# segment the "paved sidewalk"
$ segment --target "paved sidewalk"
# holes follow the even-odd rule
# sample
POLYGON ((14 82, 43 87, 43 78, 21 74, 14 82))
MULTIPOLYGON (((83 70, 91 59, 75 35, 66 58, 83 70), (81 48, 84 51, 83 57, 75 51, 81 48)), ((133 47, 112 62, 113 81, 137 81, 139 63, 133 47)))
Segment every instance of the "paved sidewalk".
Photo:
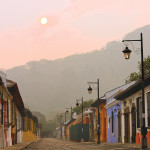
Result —
POLYGON ((24 142, 17 144, 14 145, 6 148, 4 149, 0 149, 1 150, 21 150, 34 143, 38 142, 40 140, 35 140, 37 141, 24 142))

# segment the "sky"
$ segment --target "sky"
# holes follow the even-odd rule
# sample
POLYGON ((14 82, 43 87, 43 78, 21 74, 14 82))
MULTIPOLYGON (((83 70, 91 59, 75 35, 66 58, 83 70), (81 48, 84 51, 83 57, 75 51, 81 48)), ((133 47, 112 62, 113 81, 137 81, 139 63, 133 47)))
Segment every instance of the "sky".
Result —
POLYGON ((0 63, 0 68, 6 69, 25 64, 30 61, 38 61, 44 59, 54 60, 59 58, 63 58, 70 55, 83 53, 90 52, 94 50, 99 50, 107 44, 105 43, 117 40, 121 40, 128 33, 138 28, 149 24, 150 9, 149 8, 150 4, 150 0, 128 0, 124 1, 118 0, 0 0, 0 52, 1 56, 0 63), (43 26, 40 22, 41 17, 47 17, 48 23, 43 26))

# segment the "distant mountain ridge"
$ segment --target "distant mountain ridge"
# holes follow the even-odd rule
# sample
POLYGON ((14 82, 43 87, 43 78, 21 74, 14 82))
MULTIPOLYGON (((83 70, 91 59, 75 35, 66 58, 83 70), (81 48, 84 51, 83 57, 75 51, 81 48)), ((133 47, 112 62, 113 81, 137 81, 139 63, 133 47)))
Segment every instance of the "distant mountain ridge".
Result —
MULTIPOLYGON (((17 82, 20 89, 21 94, 24 101, 32 110, 36 111, 40 111, 48 116, 53 112, 63 110, 61 111, 65 111, 66 107, 75 106, 76 99, 78 99, 83 96, 84 100, 93 99, 97 99, 97 91, 93 91, 92 96, 87 93, 88 84, 87 86, 87 81, 97 81, 98 77, 100 80, 100 94, 101 96, 106 92, 120 85, 124 84, 124 82, 127 77, 132 72, 137 71, 137 65, 140 60, 140 56, 133 53, 131 55, 131 59, 127 61, 124 58, 122 51, 124 47, 124 43, 120 41, 113 41, 108 43, 105 47, 100 50, 96 50, 89 53, 82 54, 69 56, 65 58, 51 61, 52 60, 45 60, 29 62, 23 66, 18 66, 13 68, 6 71, 8 78, 17 82)), ((140 39, 140 32, 144 33, 143 34, 144 44, 144 56, 150 55, 150 41, 149 43, 150 35, 150 25, 147 25, 128 34, 123 39, 140 39)), ((139 47, 139 43, 134 43, 134 48, 139 47)), ((130 48, 132 49, 132 45, 130 48)))

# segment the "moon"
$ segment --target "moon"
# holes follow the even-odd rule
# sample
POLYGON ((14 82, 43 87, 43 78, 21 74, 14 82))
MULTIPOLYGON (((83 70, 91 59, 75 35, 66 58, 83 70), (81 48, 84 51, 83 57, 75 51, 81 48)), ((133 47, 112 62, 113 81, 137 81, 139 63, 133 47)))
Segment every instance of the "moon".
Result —
POLYGON ((42 25, 43 24, 46 24, 47 22, 47 18, 46 17, 42 17, 40 21, 42 25))

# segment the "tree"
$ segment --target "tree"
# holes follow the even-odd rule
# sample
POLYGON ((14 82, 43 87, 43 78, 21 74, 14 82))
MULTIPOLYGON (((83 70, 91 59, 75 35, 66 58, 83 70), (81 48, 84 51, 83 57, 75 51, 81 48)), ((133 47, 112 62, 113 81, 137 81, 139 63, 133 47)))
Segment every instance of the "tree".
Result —
MULTIPOLYGON (((88 100, 90 101, 83 101, 83 109, 91 107, 91 105, 93 102, 93 100, 88 100)), ((82 110, 82 106, 80 104, 78 107, 74 107, 73 109, 73 113, 76 112, 78 114, 80 114, 82 110)))
MULTIPOLYGON (((138 73, 136 72, 134 72, 129 75, 125 81, 127 83, 129 83, 133 81, 137 81, 137 80, 141 79, 142 74, 142 70, 141 72, 142 69, 141 66, 141 62, 138 62, 138 71, 139 69, 138 73)), ((144 59, 144 74, 146 75, 150 73, 150 56, 149 55, 145 58, 144 59)))

